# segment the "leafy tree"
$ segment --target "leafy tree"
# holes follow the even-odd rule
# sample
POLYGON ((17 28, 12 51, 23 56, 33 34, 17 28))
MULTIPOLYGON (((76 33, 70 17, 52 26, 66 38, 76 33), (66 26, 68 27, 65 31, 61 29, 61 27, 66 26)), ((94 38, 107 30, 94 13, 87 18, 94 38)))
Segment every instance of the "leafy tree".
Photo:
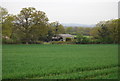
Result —
POLYGON ((17 27, 21 30, 22 34, 24 37, 23 36, 22 41, 26 42, 26 44, 29 42, 39 40, 37 39, 41 39, 45 34, 46 36, 48 29, 47 31, 48 25, 47 27, 48 22, 48 18, 46 17, 45 13, 41 11, 37 11, 36 9, 32 7, 27 7, 29 8, 24 8, 19 12, 21 13, 16 16, 16 22, 15 20, 16 27, 17 27))
POLYGON ((8 14, 8 11, 6 10, 7 9, 0 6, 0 42, 2 39, 1 40, 2 36, 2 25, 4 20, 4 16, 5 18, 8 14))
POLYGON ((0 37, 1 36, 3 37, 3 41, 6 41, 6 43, 16 43, 21 42, 26 43, 26 44, 30 42, 32 43, 36 42, 36 41, 40 43, 40 41, 47 41, 47 42, 52 40, 52 37, 57 35, 58 34, 67 33, 77 35, 76 43, 90 43, 90 39, 91 40, 95 43, 95 42, 98 43, 118 43, 119 35, 118 31, 120 30, 119 26, 120 24, 120 19, 114 19, 112 20, 99 22, 96 26, 96 27, 91 28, 87 27, 88 28, 80 27, 69 27, 65 28, 58 22, 56 22, 48 23, 48 19, 45 13, 41 11, 38 11, 34 8, 33 7, 23 8, 18 15, 14 15, 8 14, 8 13, 7 9, 0 7, 0 29, 2 32, 0 30, 0 37), (83 36, 89 36, 89 35, 93 38, 91 39, 83 36), (2 36, 1 34, 2 33, 2 36))
POLYGON ((116 20, 111 20, 106 22, 107 27, 110 32, 110 37, 113 43, 118 43, 118 25, 119 23, 118 22, 120 19, 114 19, 116 20))
POLYGON ((82 42, 83 36, 84 35, 78 34, 76 38, 77 38, 76 43, 79 44, 82 42))
POLYGON ((101 27, 93 27, 90 32, 90 36, 93 36, 94 39, 98 39, 99 36, 98 35, 99 32, 97 31, 101 29, 101 27))
POLYGON ((83 36, 84 35, 78 34, 77 37, 76 43, 79 44, 87 44, 91 43, 90 40, 91 39, 83 36))
POLYGON ((81 34, 88 36, 90 35, 91 28, 87 27, 83 28, 85 27, 69 27, 65 28, 66 33, 73 34, 73 35, 77 35, 78 33, 81 34))
POLYGON ((2 26, 1 25, 2 29, 2 35, 3 39, 7 39, 6 40, 11 38, 14 24, 13 25, 14 17, 15 16, 8 14, 8 11, 4 8, 0 7, 0 13, 2 20, 0 21, 2 26))
POLYGON ((73 30, 73 27, 66 27, 65 30, 66 33, 72 34, 73 30))
POLYGON ((8 14, 8 13, 7 9, 0 6, 0 22, 1 24, 4 20, 4 19, 8 14))
POLYGON ((7 16, 6 16, 2 25, 2 32, 3 36, 5 36, 6 38, 6 36, 10 38, 11 38, 12 33, 12 29, 14 25, 13 23, 14 19, 14 17, 9 15, 7 16))
POLYGON ((104 22, 101 22, 96 25, 97 27, 94 28, 95 29, 96 28, 96 30, 95 31, 92 29, 92 32, 91 33, 95 39, 96 36, 102 43, 118 43, 118 25, 119 24, 118 21, 119 21, 119 19, 109 20, 109 21, 104 21, 104 22), (95 33, 96 32, 96 33, 95 33))
POLYGON ((85 29, 84 27, 83 34, 83 35, 90 36, 90 32, 92 28, 86 27, 85 29))
POLYGON ((65 29, 64 29, 63 25, 62 25, 57 22, 53 22, 51 23, 50 24, 50 25, 53 29, 55 35, 58 34, 60 34, 65 33, 65 29))
POLYGON ((101 29, 99 30, 98 31, 99 38, 103 44, 104 43, 111 42, 110 39, 109 34, 110 36, 110 32, 109 32, 107 27, 105 25, 101 25, 101 29))
POLYGON ((50 26, 49 25, 48 31, 48 35, 46 37, 45 41, 48 41, 46 42, 51 41, 52 41, 52 38, 54 35, 55 34, 53 28, 50 26))
MULTIPOLYGON (((6 10, 7 9, 0 6, 0 30, 2 30, 2 25, 5 18, 8 14, 8 11, 6 10)), ((0 34, 1 34, 2 34, 2 31, 0 31, 0 34)), ((0 36, 1 39, 1 35, 0 35, 0 36)))

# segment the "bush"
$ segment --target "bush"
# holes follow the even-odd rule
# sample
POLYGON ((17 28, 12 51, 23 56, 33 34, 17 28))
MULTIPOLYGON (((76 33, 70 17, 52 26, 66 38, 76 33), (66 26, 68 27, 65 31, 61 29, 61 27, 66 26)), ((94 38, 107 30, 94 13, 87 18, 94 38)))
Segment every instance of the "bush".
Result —
POLYGON ((86 37, 83 37, 81 43, 84 44, 89 44, 90 43, 90 39, 86 37))
POLYGON ((76 42, 74 41, 52 41, 51 44, 76 44, 76 42))
POLYGON ((44 44, 52 44, 49 42, 44 42, 44 44))
POLYGON ((98 39, 91 39, 91 43, 94 44, 100 44, 102 42, 98 39))
POLYGON ((72 40, 69 36, 68 38, 67 36, 66 41, 72 41, 72 40))
POLYGON ((66 44, 75 44, 77 43, 73 41, 69 42, 71 41, 64 43, 66 44))
POLYGON ((80 34, 79 33, 76 37, 76 44, 80 44, 82 40, 83 36, 80 34))
POLYGON ((90 44, 91 42, 91 38, 85 37, 81 35, 77 35, 76 42, 76 44, 90 44))
POLYGON ((12 44, 14 42, 10 39, 2 39, 2 42, 5 44, 12 44))
POLYGON ((52 41, 51 44, 65 44, 65 42, 63 41, 52 41))
POLYGON ((44 42, 42 41, 37 41, 34 43, 39 44, 44 44, 44 42))
POLYGON ((7 39, 3 38, 2 41, 3 44, 20 44, 21 42, 17 40, 9 39, 7 39))

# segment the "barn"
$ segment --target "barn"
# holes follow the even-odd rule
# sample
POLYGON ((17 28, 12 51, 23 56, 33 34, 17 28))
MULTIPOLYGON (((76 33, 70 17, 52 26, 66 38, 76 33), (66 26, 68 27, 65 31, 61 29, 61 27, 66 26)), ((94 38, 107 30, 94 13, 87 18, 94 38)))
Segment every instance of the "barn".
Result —
POLYGON ((52 41, 66 41, 67 37, 68 38, 74 39, 74 36, 70 34, 57 34, 56 36, 52 37, 52 41))

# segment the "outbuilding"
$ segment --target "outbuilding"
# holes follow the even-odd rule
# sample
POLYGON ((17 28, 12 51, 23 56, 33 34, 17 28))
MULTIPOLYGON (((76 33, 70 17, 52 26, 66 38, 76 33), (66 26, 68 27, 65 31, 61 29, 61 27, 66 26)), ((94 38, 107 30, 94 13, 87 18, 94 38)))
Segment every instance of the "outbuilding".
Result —
POLYGON ((74 39, 74 36, 70 34, 57 34, 56 36, 52 37, 52 41, 66 41, 68 38, 72 40, 74 39))

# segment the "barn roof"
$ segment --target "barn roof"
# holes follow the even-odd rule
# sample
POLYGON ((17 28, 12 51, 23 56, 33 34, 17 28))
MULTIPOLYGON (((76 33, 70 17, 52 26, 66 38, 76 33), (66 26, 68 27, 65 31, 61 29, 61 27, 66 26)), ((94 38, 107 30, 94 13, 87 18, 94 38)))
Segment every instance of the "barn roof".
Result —
POLYGON ((58 36, 65 37, 72 37, 73 39, 74 36, 70 34, 58 34, 58 36))

